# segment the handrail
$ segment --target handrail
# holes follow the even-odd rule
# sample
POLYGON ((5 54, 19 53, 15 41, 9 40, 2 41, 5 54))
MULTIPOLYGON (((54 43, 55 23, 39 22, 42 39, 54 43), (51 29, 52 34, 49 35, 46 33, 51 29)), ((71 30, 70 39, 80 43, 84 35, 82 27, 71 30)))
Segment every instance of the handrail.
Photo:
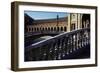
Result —
POLYGON ((79 52, 79 50, 80 50, 90 44, 90 29, 88 28, 84 28, 82 29, 74 30, 69 32, 65 32, 61 34, 57 35, 53 37, 51 37, 47 39, 33 44, 27 47, 25 47, 25 61, 33 61, 48 60, 56 60, 65 59, 69 57, 69 58, 71 57, 67 55, 72 55, 72 53, 79 52))
POLYGON ((63 37, 69 35, 74 34, 72 33, 77 33, 85 30, 89 30, 89 28, 81 28, 83 29, 74 30, 69 32, 65 32, 61 34, 55 36, 47 39, 33 44, 24 48, 28 51, 34 48, 40 47, 46 44, 46 43, 50 43, 50 42, 63 37))

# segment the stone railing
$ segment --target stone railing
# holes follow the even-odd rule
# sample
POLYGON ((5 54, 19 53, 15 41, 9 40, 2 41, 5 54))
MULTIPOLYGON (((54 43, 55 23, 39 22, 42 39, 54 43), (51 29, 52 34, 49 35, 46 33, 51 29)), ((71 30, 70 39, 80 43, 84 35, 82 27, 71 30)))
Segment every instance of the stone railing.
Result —
POLYGON ((34 61, 49 60, 60 60, 65 56, 69 54, 70 54, 78 49, 83 47, 89 44, 90 44, 90 29, 88 28, 84 28, 82 29, 74 30, 69 32, 65 32, 61 34, 55 36, 45 40, 35 43, 29 46, 25 47, 25 61, 34 61))

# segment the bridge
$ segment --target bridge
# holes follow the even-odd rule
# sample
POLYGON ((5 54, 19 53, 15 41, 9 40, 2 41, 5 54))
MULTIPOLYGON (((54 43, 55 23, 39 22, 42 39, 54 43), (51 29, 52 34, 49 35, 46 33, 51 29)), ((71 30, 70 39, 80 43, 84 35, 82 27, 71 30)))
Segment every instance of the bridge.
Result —
MULTIPOLYGON (((25 61, 37 61, 52 60, 58 60, 73 59, 88 58, 90 58, 90 28, 81 28, 83 29, 73 30, 69 32, 57 33, 56 36, 51 37, 47 39, 34 43, 31 43, 31 45, 25 46, 25 61)), ((28 37, 33 35, 28 35, 30 36, 25 36, 28 37)), ((39 32, 38 34, 40 34, 39 32)))

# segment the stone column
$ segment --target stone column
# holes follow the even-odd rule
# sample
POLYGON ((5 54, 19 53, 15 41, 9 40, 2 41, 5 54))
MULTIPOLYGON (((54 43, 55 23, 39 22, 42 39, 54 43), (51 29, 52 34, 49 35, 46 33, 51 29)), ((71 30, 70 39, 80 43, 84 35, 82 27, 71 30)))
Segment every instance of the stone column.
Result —
POLYGON ((70 31, 70 29, 71 19, 70 21, 71 14, 68 14, 68 22, 67 31, 70 31))

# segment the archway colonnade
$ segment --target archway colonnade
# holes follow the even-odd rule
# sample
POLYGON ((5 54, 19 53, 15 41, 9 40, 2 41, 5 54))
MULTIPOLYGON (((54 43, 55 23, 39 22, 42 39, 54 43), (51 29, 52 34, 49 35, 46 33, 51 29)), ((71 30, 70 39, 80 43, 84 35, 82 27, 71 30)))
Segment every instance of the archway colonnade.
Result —
POLYGON ((33 27, 29 26, 31 27, 27 27, 27 31, 30 32, 41 32, 45 31, 46 33, 46 31, 51 32, 56 32, 54 31, 61 32, 67 32, 67 28, 68 27, 64 26, 59 27, 61 26, 57 27, 58 26, 54 27, 33 27))

